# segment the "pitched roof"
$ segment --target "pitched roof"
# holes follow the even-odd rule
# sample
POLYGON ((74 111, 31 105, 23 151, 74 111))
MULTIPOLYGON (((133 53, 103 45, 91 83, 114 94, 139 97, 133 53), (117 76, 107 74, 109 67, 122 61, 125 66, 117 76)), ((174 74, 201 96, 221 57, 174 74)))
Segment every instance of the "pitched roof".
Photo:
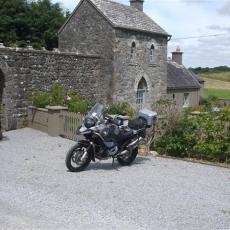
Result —
MULTIPOLYGON (((108 0, 88 0, 111 24, 113 27, 118 28, 122 28, 132 30, 158 34, 168 36, 170 35, 156 23, 148 16, 143 12, 135 8, 135 7, 122 4, 108 0)), ((84 0, 82 0, 76 8, 73 13, 74 14, 78 8, 84 0)), ((67 21, 60 30, 59 33, 62 30, 68 21, 67 19, 67 21)))
POLYGON ((201 87, 200 82, 199 84, 198 76, 193 73, 187 69, 182 65, 180 65, 175 62, 169 61, 167 65, 167 79, 168 89, 200 89, 201 87))
POLYGON ((143 12, 135 8, 135 7, 122 4, 108 0, 90 0, 103 14, 114 26, 115 27, 121 28, 125 28, 135 30, 150 32, 159 34, 168 35, 166 31, 165 31, 149 17, 143 12))

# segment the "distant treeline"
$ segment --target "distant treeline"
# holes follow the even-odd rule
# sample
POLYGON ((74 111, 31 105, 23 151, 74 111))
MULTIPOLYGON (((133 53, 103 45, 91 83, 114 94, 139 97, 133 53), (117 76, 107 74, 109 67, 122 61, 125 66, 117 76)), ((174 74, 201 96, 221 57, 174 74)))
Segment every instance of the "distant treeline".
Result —
POLYGON ((226 72, 230 72, 230 67, 224 66, 220 66, 218 67, 211 68, 207 67, 203 68, 201 67, 193 68, 189 68, 190 70, 196 74, 207 73, 211 73, 226 72))
POLYGON ((58 46, 58 38, 57 33, 60 28, 63 24, 68 16, 69 16, 69 12, 62 9, 59 3, 54 4, 49 0, 0 0, 0 42, 7 46, 11 46, 24 47, 29 45, 35 48, 39 49, 43 47, 50 50, 58 46))

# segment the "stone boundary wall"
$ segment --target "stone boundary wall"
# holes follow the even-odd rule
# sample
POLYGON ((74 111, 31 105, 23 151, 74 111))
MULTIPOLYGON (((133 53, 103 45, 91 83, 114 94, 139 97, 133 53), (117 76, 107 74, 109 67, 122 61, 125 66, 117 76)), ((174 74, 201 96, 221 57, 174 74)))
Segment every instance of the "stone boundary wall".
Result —
POLYGON ((62 53, 57 50, 54 52, 43 50, 34 50, 30 48, 25 49, 19 48, 14 48, 0 47, 0 59, 6 63, 7 68, 4 68, 3 72, 5 76, 5 88, 3 92, 3 129, 9 130, 23 127, 27 125, 27 109, 30 104, 28 99, 32 92, 42 91, 45 92, 49 91, 52 84, 57 82, 62 84, 66 92, 67 90, 73 89, 79 91, 80 94, 92 102, 97 101, 106 102, 108 93, 106 90, 102 91, 101 88, 109 83, 107 81, 103 74, 103 60, 99 56, 91 55, 84 55, 73 53, 62 53))

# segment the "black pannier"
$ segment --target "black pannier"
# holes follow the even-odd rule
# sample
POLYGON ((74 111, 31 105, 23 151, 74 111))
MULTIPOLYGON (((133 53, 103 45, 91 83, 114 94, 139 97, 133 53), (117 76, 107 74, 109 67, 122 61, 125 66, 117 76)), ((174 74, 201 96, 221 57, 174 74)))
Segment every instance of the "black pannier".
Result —
POLYGON ((145 123, 143 119, 142 119, 136 118, 138 119, 130 120, 129 119, 128 126, 128 127, 134 130, 139 130, 143 128, 145 128, 145 123))

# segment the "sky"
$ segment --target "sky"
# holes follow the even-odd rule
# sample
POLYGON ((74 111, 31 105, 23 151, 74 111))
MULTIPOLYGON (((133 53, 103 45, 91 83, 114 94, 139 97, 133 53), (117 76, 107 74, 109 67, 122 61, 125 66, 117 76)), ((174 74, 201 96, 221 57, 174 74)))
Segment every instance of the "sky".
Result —
MULTIPOLYGON (((172 39, 168 44, 168 57, 171 57, 171 52, 176 50, 178 45, 183 53, 183 64, 188 67, 200 67, 230 66, 230 0, 145 0, 144 5, 144 12, 148 15, 158 24, 170 34, 172 35, 172 39), (190 39, 187 37, 199 37, 190 39), (210 36, 208 35, 216 35, 221 34, 218 36, 210 36), (209 36, 209 37, 201 37, 199 36, 209 36), (179 38, 186 38, 188 39, 177 39, 179 38)), ((72 12, 80 0, 51 0, 54 2, 59 2, 65 10, 67 9, 72 12)), ((124 4, 129 5, 129 0, 112 0, 124 4)))

